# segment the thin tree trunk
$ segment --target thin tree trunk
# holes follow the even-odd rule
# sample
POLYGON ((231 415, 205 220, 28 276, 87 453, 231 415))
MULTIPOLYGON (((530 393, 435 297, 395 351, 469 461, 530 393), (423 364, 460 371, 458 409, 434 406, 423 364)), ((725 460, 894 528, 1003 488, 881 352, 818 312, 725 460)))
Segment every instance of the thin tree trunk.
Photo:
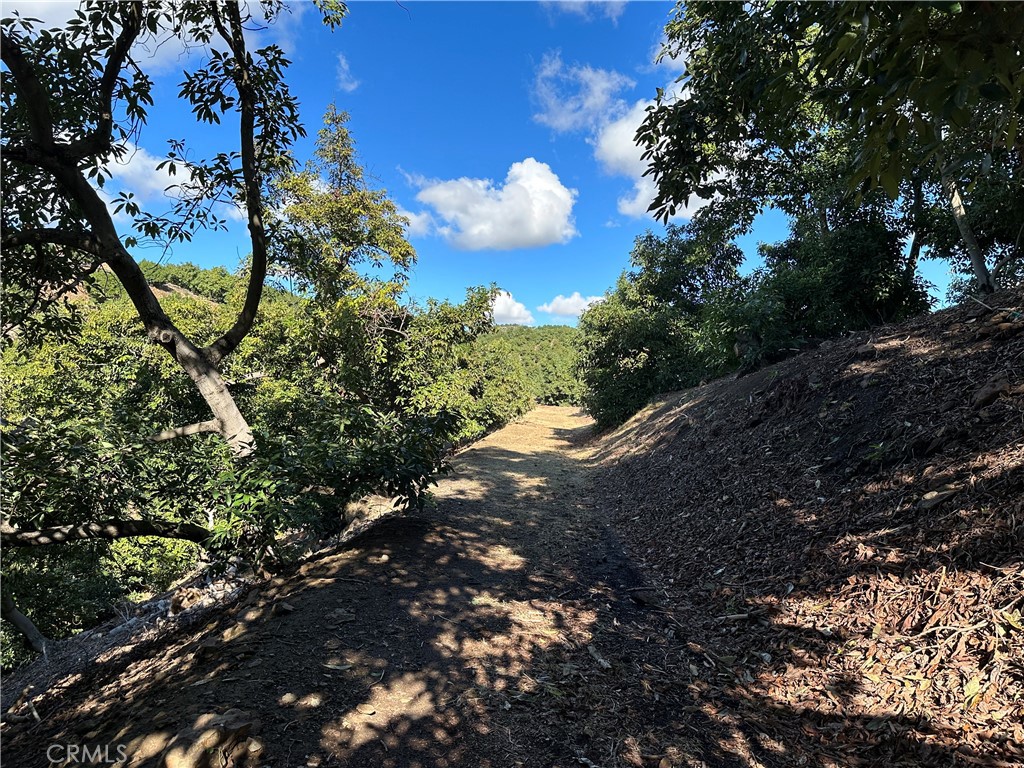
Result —
POLYGON ((0 600, 0 616, 10 622, 21 632, 32 649, 38 653, 45 654, 47 650, 47 640, 30 619, 19 611, 9 594, 4 594, 0 600))
POLYGON ((908 283, 914 278, 919 260, 922 243, 921 231, 923 224, 923 183, 921 178, 915 175, 912 180, 913 197, 912 206, 912 222, 913 230, 911 244, 904 270, 904 276, 908 283))
MULTIPOLYGON (((963 201, 958 184, 945 160, 944 153, 940 150, 937 155, 940 166, 940 172, 943 191, 950 203, 953 215, 968 253, 979 288, 987 294, 995 290, 994 282, 972 228, 966 207, 963 201)), ((941 122, 937 118, 935 124, 936 134, 939 141, 944 140, 941 122)))
POLYGON ((955 179, 944 168, 942 172, 942 185, 951 206, 953 215, 968 253, 977 282, 982 291, 990 294, 995 288, 994 283, 983 254, 975 236, 969 218, 968 213, 959 191, 959 186, 955 179))
POLYGON ((152 536, 188 540, 208 548, 211 534, 209 530, 201 526, 189 523, 175 523, 160 521, 110 519, 106 521, 76 525, 59 526, 42 529, 23 529, 10 527, 5 524, 0 532, 0 542, 3 546, 24 547, 41 546, 90 539, 113 539, 142 536, 152 536))
POLYGON ((824 207, 818 207, 818 213, 819 223, 822 236, 827 236, 832 233, 828 221, 826 210, 824 207))

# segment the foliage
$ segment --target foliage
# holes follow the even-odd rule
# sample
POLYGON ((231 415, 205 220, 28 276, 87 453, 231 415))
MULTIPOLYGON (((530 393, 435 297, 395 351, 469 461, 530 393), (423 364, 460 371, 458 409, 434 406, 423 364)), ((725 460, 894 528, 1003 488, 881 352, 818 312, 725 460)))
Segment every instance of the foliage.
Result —
MULTIPOLYGON (((422 505, 452 441, 487 430, 529 406, 519 378, 504 376, 488 356, 473 357, 472 340, 491 327, 489 290, 473 291, 465 305, 411 306, 403 298, 405 276, 416 255, 404 236, 404 221, 384 190, 373 189, 357 161, 345 115, 329 110, 311 164, 295 172, 290 149, 304 131, 283 74, 289 62, 275 45, 249 50, 246 29, 258 11, 237 3, 184 2, 176 5, 87 3, 65 27, 47 30, 15 15, 3 21, 3 183, 8 190, 3 207, 5 266, 4 321, 5 458, 2 483, 11 492, 3 519, 5 541, 21 543, 21 533, 109 520, 173 524, 218 556, 234 553, 256 560, 280 556, 278 541, 285 532, 320 534, 338 530, 346 502, 370 493, 383 493, 410 507, 422 505), (128 188, 108 205, 101 193, 113 160, 133 151, 157 91, 132 52, 134 45, 166 37, 207 47, 199 66, 183 73, 179 93, 200 123, 218 124, 233 112, 239 143, 203 160, 175 137, 161 167, 179 181, 166 190, 171 212, 145 211, 128 188), (253 250, 239 272, 135 261, 128 250, 144 241, 187 243, 199 228, 222 229, 231 205, 245 212, 253 250), (117 213, 131 222, 126 232, 114 225, 117 213), (373 269, 390 265, 394 273, 384 280, 373 269), (268 271, 278 283, 264 290, 268 271)), ((19 585, 21 606, 55 635, 64 635, 105 614, 113 595, 161 588, 193 561, 194 547, 162 543, 87 540, 54 547, 33 547, 4 560, 5 575, 19 585), (54 598, 55 580, 69 575, 90 589, 54 598)), ((344 4, 327 0, 318 4, 332 27, 342 19, 344 4)), ((262 19, 271 22, 284 6, 275 0, 261 4, 262 19)))
POLYGON ((364 171, 357 161, 355 146, 347 126, 348 115, 331 105, 324 117, 324 126, 319 132, 314 157, 301 172, 285 174, 274 183, 275 206, 281 211, 276 227, 274 262, 278 273, 296 280, 299 288, 310 290, 322 299, 341 296, 361 280, 356 268, 367 263, 379 267, 388 261, 402 277, 415 261, 415 252, 405 239, 404 227, 407 223, 384 190, 373 189, 367 182, 364 171))
POLYGON ((865 194, 879 187, 890 199, 907 201, 916 250, 929 246, 933 253, 951 253, 922 215, 923 197, 942 204, 946 230, 955 222, 979 285, 990 290, 1004 263, 1002 251, 971 246, 973 229, 981 243, 990 242, 999 226, 972 213, 978 185, 990 180, 1013 198, 1020 198, 1021 107, 1024 90, 1024 16, 1015 4, 960 3, 762 3, 749 4, 681 3, 667 27, 664 55, 685 57, 684 99, 662 92, 637 135, 659 189, 651 209, 666 217, 693 194, 712 201, 710 208, 727 237, 748 228, 755 214, 768 204, 794 215, 801 205, 818 212, 825 227, 831 222, 815 192, 836 185, 865 194), (1009 157, 1010 176, 998 174, 1001 157, 1009 157), (831 166, 832 174, 814 174, 831 166))
POLYGON ((685 56, 687 98, 675 101, 663 94, 640 133, 661 189, 655 205, 661 213, 693 193, 710 198, 716 173, 736 168, 749 150, 767 156, 798 150, 823 125, 845 125, 856 131, 859 148, 852 178, 883 185, 895 198, 899 183, 935 156, 943 141, 957 146, 958 163, 987 147, 1021 148, 1018 108, 1024 96, 1024 62, 1020 45, 1024 32, 1024 16, 1013 4, 903 3, 890 5, 867 2, 792 4, 767 2, 750 5, 703 3, 681 4, 666 28, 667 44, 661 56, 685 56), (988 141, 960 144, 955 134, 937 135, 935 119, 958 130, 985 133, 988 141))
MULTIPOLYGON (((753 307, 747 327, 761 339, 761 351, 764 357, 774 357, 787 348, 803 345, 807 340, 827 338, 846 331, 894 321, 928 308, 927 293, 904 255, 899 233, 886 225, 885 220, 866 218, 853 220, 823 235, 815 226, 804 225, 798 218, 792 236, 781 244, 760 247, 766 267, 754 280, 748 301, 753 307)), ((743 304, 740 314, 752 308, 743 304)))
POLYGON ((635 270, 622 274, 614 291, 583 315, 580 325, 579 373, 585 388, 583 402, 601 426, 612 426, 631 416, 655 394, 691 386, 741 365, 745 369, 782 357, 812 341, 873 324, 897 320, 928 308, 927 294, 903 248, 900 234, 881 210, 859 209, 842 219, 841 225, 822 231, 815 216, 798 217, 786 242, 761 247, 765 267, 746 277, 739 276, 740 252, 733 246, 710 248, 701 216, 687 227, 669 226, 663 238, 650 233, 638 238, 631 257, 635 270))
POLYGON ((493 428, 504 424, 530 408, 530 396, 522 367, 515 359, 493 354, 485 347, 477 347, 475 341, 493 328, 491 305, 497 289, 470 288, 462 305, 428 299, 427 306, 411 316, 403 345, 404 355, 395 367, 396 398, 411 412, 434 414, 459 414, 449 438, 455 443, 476 438, 493 428))
POLYGON ((550 405, 581 405, 581 386, 575 375, 577 329, 567 326, 548 326, 532 327, 511 325, 497 327, 491 332, 480 337, 476 343, 476 349, 489 351, 495 361, 506 359, 517 361, 522 368, 528 394, 538 403, 550 405))
POLYGON ((143 259, 138 262, 149 284, 157 286, 178 286, 215 302, 224 302, 230 292, 238 287, 239 279, 223 267, 219 266, 207 269, 202 269, 191 263, 174 264, 170 263, 158 263, 143 259))
POLYGON ((584 313, 580 322, 578 370, 584 387, 583 403, 601 426, 615 425, 629 417, 654 394, 693 385, 721 368, 706 351, 707 342, 702 337, 702 318, 719 295, 739 280, 737 269, 742 257, 736 246, 707 246, 696 225, 687 227, 669 226, 663 238, 650 233, 637 238, 631 257, 635 270, 622 274, 614 291, 584 313))
MULTIPOLYGON (((464 305, 433 301, 425 309, 406 304, 392 286, 370 294, 353 289, 336 301, 270 289, 255 328, 229 360, 224 372, 240 405, 249 413, 263 449, 244 463, 235 461, 224 443, 200 435, 152 445, 145 438, 171 424, 201 419, 204 406, 169 357, 136 333, 140 323, 128 297, 113 284, 92 300, 81 299, 82 331, 72 338, 50 338, 37 345, 18 338, 4 350, 2 385, 6 395, 3 478, 6 521, 17 528, 41 528, 116 518, 191 522, 211 530, 210 547, 254 559, 289 556, 277 543, 284 531, 322 537, 343 528, 346 503, 370 494, 387 495, 410 507, 422 506, 454 442, 475 437, 525 412, 531 401, 521 366, 499 351, 475 346, 490 329, 491 289, 471 290, 464 305), (372 322, 383 313, 405 328, 404 333, 377 333, 372 322)), ((196 563, 198 548, 190 543, 146 538, 111 542, 93 541, 5 552, 5 588, 14 589, 21 607, 47 633, 58 638, 111 615, 120 598, 163 590, 196 563), (79 585, 61 592, 62 579, 79 585)), ((184 331, 199 338, 212 334, 223 317, 234 312, 245 280, 233 274, 224 304, 190 293, 172 293, 163 300, 184 331)), ((193 287, 225 283, 220 270, 205 270, 189 265, 167 265, 159 277, 193 276, 193 287)), ((5 634, 6 663, 23 656, 5 634)))

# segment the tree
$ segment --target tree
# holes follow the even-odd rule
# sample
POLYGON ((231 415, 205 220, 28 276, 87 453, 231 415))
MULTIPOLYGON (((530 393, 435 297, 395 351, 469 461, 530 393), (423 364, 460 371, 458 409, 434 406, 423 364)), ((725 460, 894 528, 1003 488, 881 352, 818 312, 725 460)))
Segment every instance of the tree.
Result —
MULTIPOLYGON (((249 52, 243 26, 248 17, 237 2, 189 2, 178 5, 123 3, 87 3, 63 29, 36 29, 32 21, 17 16, 3 20, 3 184, 16 194, 5 196, 3 249, 17 279, 33 284, 26 316, 105 264, 122 284, 143 323, 148 339, 164 348, 191 379, 214 418, 160 432, 155 441, 209 431, 221 435, 239 458, 256 450, 252 431, 219 372, 222 362, 251 330, 260 302, 268 261, 268 239, 264 209, 265 187, 272 169, 286 162, 286 150, 302 132, 296 104, 282 77, 287 61, 276 45, 249 52), (167 36, 209 47, 207 65, 185 75, 181 93, 200 122, 216 123, 229 111, 238 112, 240 148, 202 164, 184 160, 184 143, 175 141, 166 166, 189 177, 178 186, 173 214, 158 217, 142 210, 129 191, 117 196, 113 213, 100 193, 112 160, 128 152, 130 143, 145 123, 152 100, 152 82, 133 56, 133 45, 167 36), (233 323, 208 345, 202 347, 182 333, 163 308, 128 249, 142 236, 171 242, 188 240, 196 227, 220 227, 212 203, 237 200, 244 208, 252 249, 246 298, 233 323), (134 235, 121 235, 112 214, 121 210, 132 216, 134 235)), ((332 23, 341 19, 342 5, 328 9, 332 23)), ((282 10, 279 2, 264 7, 270 19, 282 10)))
POLYGON ((637 135, 660 191, 651 209, 665 217, 692 194, 707 198, 717 193, 745 212, 742 192, 771 173, 773 160, 803 154, 823 134, 838 129, 855 147, 845 180, 862 191, 880 186, 892 198, 914 195, 926 179, 935 178, 958 225, 980 286, 990 290, 994 283, 969 217, 965 191, 977 177, 964 179, 972 167, 986 173, 994 153, 1001 148, 1019 158, 1024 145, 1019 128, 1024 82, 1024 11, 1010 3, 779 3, 747 4, 690 3, 680 7, 666 28, 668 43, 662 55, 686 55, 685 96, 675 101, 662 93, 637 135))
POLYGON ((729 292, 739 279, 737 270, 743 255, 735 245, 716 242, 702 234, 699 221, 683 227, 669 225, 663 238, 649 232, 637 238, 630 258, 634 269, 623 273, 605 299, 589 308, 580 319, 578 343, 578 373, 584 388, 583 403, 601 427, 621 423, 643 406, 652 395, 695 385, 703 378, 723 372, 728 361, 708 344, 707 313, 722 292, 729 292))
MULTIPOLYGON (((74 335, 78 318, 66 299, 101 269, 110 270, 127 294, 151 342, 163 348, 192 382, 213 418, 157 432, 151 443, 199 433, 218 433, 238 460, 254 454, 254 432, 238 407, 221 371, 224 361, 251 331, 261 301, 268 262, 268 236, 264 210, 265 189, 274 171, 288 165, 287 148, 303 133, 295 101, 282 78, 287 61, 276 45, 249 51, 243 27, 251 15, 237 2, 192 2, 173 5, 140 2, 86 3, 62 29, 38 29, 35 21, 15 15, 2 20, 0 95, 3 140, 0 173, 5 193, 0 237, 5 263, 5 339, 32 338, 51 329, 74 335), (130 152, 153 104, 152 82, 134 56, 137 44, 168 43, 168 38, 207 49, 205 65, 185 74, 180 93, 200 122, 217 123, 229 112, 238 113, 238 151, 222 152, 208 162, 185 160, 185 142, 175 140, 164 164, 171 173, 184 172, 171 213, 157 216, 142 210, 131 191, 122 191, 109 206, 102 192, 112 162, 130 152), (252 245, 245 297, 230 323, 202 347, 170 318, 129 250, 143 237, 170 243, 188 241, 197 228, 223 226, 214 206, 223 201, 243 208, 252 245), (122 211, 132 219, 131 234, 119 232, 113 216, 122 211)), ((7 508, 1 527, 5 545, 24 546, 97 538, 106 539, 150 535, 184 538, 209 544, 211 531, 191 523, 125 519, 91 520, 84 524, 15 528, 7 508)), ((339 1, 321 2, 328 24, 338 24, 346 9, 339 1)), ((264 16, 271 21, 284 7, 276 0, 263 5, 264 16)), ((3 615, 17 618, 8 592, 3 615)), ((45 520, 48 510, 36 510, 27 520, 45 520)), ((29 448, 27 466, 38 455, 29 448)), ((75 442, 67 459, 74 465, 75 442)))

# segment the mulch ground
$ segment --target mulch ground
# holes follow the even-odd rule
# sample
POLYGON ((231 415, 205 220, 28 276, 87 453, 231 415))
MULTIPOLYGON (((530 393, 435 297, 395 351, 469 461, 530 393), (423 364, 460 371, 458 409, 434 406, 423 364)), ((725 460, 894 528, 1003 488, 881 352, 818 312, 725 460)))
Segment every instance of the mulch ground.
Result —
POLYGON ((674 759, 683 752, 673 744, 658 744, 658 753, 643 753, 644 734, 653 727, 675 729, 682 740, 703 716, 666 709, 663 702, 687 649, 670 619, 649 609, 652 598, 629 563, 602 507, 591 500, 580 447, 591 433, 591 421, 573 409, 544 407, 459 454, 455 473, 436 488, 437 506, 419 515, 387 520, 340 549, 320 555, 270 582, 231 592, 220 606, 197 606, 162 624, 64 642, 48 663, 38 662, 3 681, 8 702, 29 682, 38 687, 32 702, 41 719, 4 725, 3 758, 10 766, 44 766, 49 745, 112 746, 94 764, 123 745, 131 766, 391 766, 395 768, 613 765, 674 759))
POLYGON ((1020 294, 1004 293, 986 301, 831 343, 750 376, 726 379, 664 399, 598 444, 599 490, 616 505, 615 517, 630 551, 664 593, 696 656, 687 684, 703 713, 732 732, 721 746, 751 765, 1006 766, 1024 764, 1024 315, 1020 294))

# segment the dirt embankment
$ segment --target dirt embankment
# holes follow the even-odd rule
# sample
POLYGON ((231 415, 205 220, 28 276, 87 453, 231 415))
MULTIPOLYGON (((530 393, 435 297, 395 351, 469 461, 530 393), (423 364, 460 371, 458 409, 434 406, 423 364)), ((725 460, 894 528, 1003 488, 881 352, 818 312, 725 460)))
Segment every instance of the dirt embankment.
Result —
POLYGON ((763 765, 1024 765, 1024 308, 1019 294, 1000 294, 981 306, 958 308, 834 343, 741 379, 733 377, 660 400, 598 445, 599 483, 631 552, 666 594, 698 657, 685 682, 696 706, 731 731, 729 740, 702 747, 763 765))

